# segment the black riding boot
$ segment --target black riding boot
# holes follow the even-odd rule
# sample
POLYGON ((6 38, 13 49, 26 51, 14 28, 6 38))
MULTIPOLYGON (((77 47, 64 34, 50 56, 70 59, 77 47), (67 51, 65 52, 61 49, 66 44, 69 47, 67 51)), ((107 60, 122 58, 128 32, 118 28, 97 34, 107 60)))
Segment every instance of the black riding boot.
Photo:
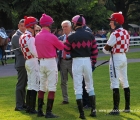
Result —
POLYGON ((90 116, 95 117, 96 117, 96 106, 95 95, 91 96, 89 96, 89 98, 91 106, 91 112, 90 116))
POLYGON ((113 91, 113 100, 114 106, 113 110, 108 114, 110 115, 119 115, 119 107, 120 97, 119 88, 114 88, 113 91))
POLYGON ((54 99, 48 99, 47 101, 47 105, 45 118, 58 118, 58 116, 53 114, 52 111, 52 110, 54 99))
POLYGON ((43 103, 43 99, 39 98, 38 99, 38 112, 37 116, 40 117, 44 116, 44 114, 42 110, 43 103))
POLYGON ((86 119, 84 115, 83 107, 83 103, 82 99, 77 99, 76 102, 77 100, 78 109, 80 114, 79 118, 84 119, 86 119))
POLYGON ((26 112, 29 113, 30 109, 30 102, 31 90, 27 90, 26 100, 26 104, 27 108, 26 106, 26 112))
POLYGON ((28 113, 32 114, 36 114, 37 112, 35 109, 36 103, 36 99, 37 91, 33 90, 31 92, 30 105, 30 112, 28 113))
POLYGON ((130 112, 130 91, 129 86, 128 88, 124 88, 124 92, 125 100, 125 108, 123 112, 127 112, 126 113, 130 112))

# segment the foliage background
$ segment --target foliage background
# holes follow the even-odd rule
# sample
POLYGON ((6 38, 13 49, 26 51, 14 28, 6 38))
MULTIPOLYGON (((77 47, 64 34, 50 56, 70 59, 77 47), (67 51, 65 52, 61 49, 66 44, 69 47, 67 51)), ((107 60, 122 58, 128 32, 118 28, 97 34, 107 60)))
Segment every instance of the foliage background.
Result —
POLYGON ((100 29, 109 29, 107 18, 114 12, 123 11, 123 14, 125 18, 125 22, 124 27, 128 29, 128 23, 134 23, 139 24, 139 19, 140 13, 138 12, 140 9, 140 0, 1 0, 0 3, 0 27, 3 27, 7 29, 16 29, 18 23, 20 19, 24 18, 25 15, 29 16, 33 16, 39 19, 41 17, 42 13, 45 13, 53 17, 55 22, 54 26, 60 29, 60 25, 62 21, 66 19, 71 20, 71 18, 77 14, 78 14, 82 13, 86 19, 87 23, 91 28, 95 30, 100 29))

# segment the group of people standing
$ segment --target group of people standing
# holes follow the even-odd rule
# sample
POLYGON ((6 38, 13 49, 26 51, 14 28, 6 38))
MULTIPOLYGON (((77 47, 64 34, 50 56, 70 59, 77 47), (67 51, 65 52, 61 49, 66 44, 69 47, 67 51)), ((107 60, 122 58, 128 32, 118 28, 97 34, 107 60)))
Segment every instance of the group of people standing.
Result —
MULTIPOLYGON (((62 104, 69 104, 67 89, 68 74, 69 72, 73 80, 76 99, 77 104, 80 115, 78 118, 85 119, 84 111, 83 108, 86 104, 90 104, 91 109, 90 116, 92 117, 96 117, 96 106, 95 93, 93 85, 93 81, 92 72, 94 71, 98 52, 96 41, 91 31, 86 25, 85 18, 81 15, 77 15, 73 17, 71 22, 68 20, 63 21, 61 25, 63 30, 64 35, 63 35, 58 38, 53 34, 51 32, 51 27, 54 21, 52 17, 43 13, 39 21, 41 28, 37 25, 38 21, 35 17, 29 16, 30 17, 25 16, 24 19, 20 20, 18 25, 18 29, 12 38, 12 45, 13 49, 17 48, 21 48, 14 51, 16 56, 15 61, 15 67, 18 73, 18 81, 16 87, 16 105, 15 110, 18 111, 24 110, 26 107, 26 112, 31 114, 35 114, 39 117, 45 116, 45 118, 57 118, 58 116, 52 113, 53 103, 55 98, 55 94, 58 80, 58 67, 60 71, 61 79, 61 86, 63 99, 62 104), (44 115, 43 109, 44 99, 44 95, 46 91, 48 91, 46 112, 44 115), (35 110, 37 91, 38 93, 38 111, 35 110), (83 99, 88 99, 90 103, 83 104, 83 99), (86 89, 86 97, 82 95, 86 89), (58 63, 59 67, 57 65, 56 59, 58 57, 58 63), (26 91, 26 84, 27 86, 27 94, 26 91), (24 101, 26 97, 26 102, 24 101), (58 51, 58 56, 57 52, 58 51)), ((122 62, 126 62, 125 52, 128 50, 128 46, 129 36, 127 35, 127 31, 121 28, 122 22, 121 25, 117 19, 110 19, 110 22, 114 22, 114 26, 116 31, 112 33, 108 42, 104 48, 102 52, 109 53, 114 57, 114 62, 111 58, 110 63, 110 70, 112 70, 110 73, 111 77, 110 77, 112 85, 114 102, 114 107, 110 114, 114 115, 119 114, 119 107, 118 109, 119 101, 119 77, 122 77, 121 81, 123 85, 125 91, 126 104, 125 110, 129 112, 130 110, 129 104, 130 100, 130 92, 128 83, 127 78, 127 65, 122 62), (123 60, 120 64, 116 61, 119 56, 123 56, 123 60), (117 43, 122 47, 115 49, 117 43), (112 72, 115 68, 115 79, 112 72), (123 71, 124 75, 119 73, 123 71), (112 60, 113 62, 113 69, 112 66, 112 60), (116 43, 116 37, 118 41, 116 43), (115 41, 112 43, 112 39, 115 41), (120 40, 124 42, 120 43, 120 40)), ((119 13, 115 13, 119 15, 118 20, 121 14, 119 13)))

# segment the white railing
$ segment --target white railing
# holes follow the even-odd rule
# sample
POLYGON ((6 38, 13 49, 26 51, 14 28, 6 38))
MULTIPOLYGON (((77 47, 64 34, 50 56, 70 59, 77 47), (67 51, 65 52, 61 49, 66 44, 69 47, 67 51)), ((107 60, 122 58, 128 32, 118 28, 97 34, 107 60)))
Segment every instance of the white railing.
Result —
MULTIPOLYGON (((6 59, 9 58, 14 58, 15 56, 15 54, 13 54, 13 50, 12 52, 10 48, 10 50, 8 49, 5 50, 6 55, 6 59)), ((11 44, 12 45, 10 41, 8 44, 10 46, 11 49, 11 44)), ((4 58, 5 60, 5 55, 3 56, 4 58)))
MULTIPOLYGON (((105 45, 107 41, 107 39, 105 38, 95 38, 97 42, 98 48, 99 50, 103 48, 105 45)), ((140 45, 140 36, 136 36, 138 37, 130 37, 130 46, 135 46, 140 45)), ((13 55, 11 51, 12 50, 5 50, 6 54, 6 58, 11 58, 15 57, 14 53, 13 55)))
MULTIPOLYGON (((14 53, 10 51, 12 50, 5 50, 6 54, 6 59, 9 58, 14 58, 15 56, 15 54, 12 54, 14 53)), ((5 57, 5 56, 4 55, 4 57, 5 57)))
MULTIPOLYGON (((136 46, 140 45, 140 36, 135 36, 137 37, 130 37, 130 46, 136 46)), ((105 45, 107 41, 107 38, 95 38, 97 42, 98 48, 98 49, 102 49, 105 45)))

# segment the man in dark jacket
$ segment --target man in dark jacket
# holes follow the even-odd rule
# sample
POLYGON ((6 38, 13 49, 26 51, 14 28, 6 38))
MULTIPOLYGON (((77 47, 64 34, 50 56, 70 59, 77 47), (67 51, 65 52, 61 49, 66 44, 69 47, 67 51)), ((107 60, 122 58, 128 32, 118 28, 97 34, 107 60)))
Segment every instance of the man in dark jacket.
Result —
MULTIPOLYGON (((19 111, 24 110, 25 106, 26 108, 25 104, 25 100, 26 90, 25 90, 27 83, 27 73, 25 67, 25 60, 23 55, 21 49, 18 49, 14 51, 15 57, 15 69, 17 70, 18 80, 16 86, 16 104, 15 111, 19 111)), ((11 40, 12 44, 12 48, 14 49, 19 48, 19 39, 21 35, 25 32, 24 21, 24 19, 22 19, 19 21, 18 28, 18 29, 14 35, 13 35, 11 40)))
POLYGON ((93 86, 92 70, 92 66, 94 68, 95 63, 96 65, 96 60, 98 53, 96 42, 94 36, 89 32, 84 30, 83 26, 85 25, 85 20, 83 16, 81 15, 77 15, 72 18, 73 29, 76 31, 70 35, 66 41, 65 46, 65 50, 67 54, 71 54, 72 60, 73 58, 72 66, 72 70, 74 83, 74 87, 76 98, 77 103, 80 115, 79 118, 84 119, 85 119, 83 108, 82 95, 83 89, 82 91, 82 86, 83 76, 84 78, 87 92, 88 92, 91 105, 91 112, 90 116, 92 117, 96 117, 96 113, 95 98, 95 94, 93 86))

